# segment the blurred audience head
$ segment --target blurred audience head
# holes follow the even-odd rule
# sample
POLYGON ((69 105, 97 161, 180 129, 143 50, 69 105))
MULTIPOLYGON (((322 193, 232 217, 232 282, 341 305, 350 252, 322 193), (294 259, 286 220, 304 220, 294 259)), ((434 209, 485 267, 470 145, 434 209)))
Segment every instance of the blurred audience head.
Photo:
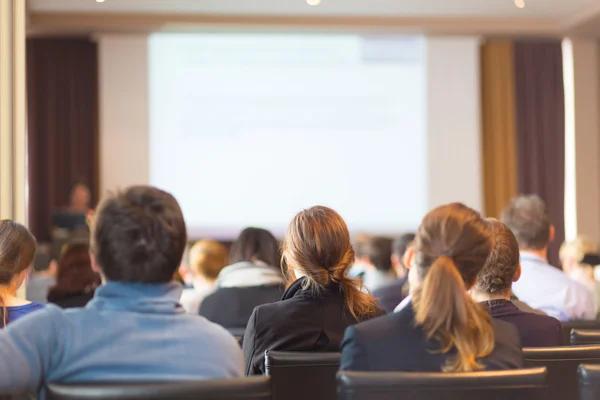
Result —
POLYGON ((267 230, 253 227, 250 227, 243 230, 231 247, 229 257, 229 263, 234 264, 240 262, 262 263, 279 268, 280 264, 280 260, 279 243, 275 237, 267 230))
POLYGON ((99 274, 93 270, 89 253, 89 243, 81 241, 76 241, 71 243, 67 244, 57 263, 56 284, 50 290, 48 296, 48 300, 52 302, 62 297, 69 295, 87 293, 92 291, 101 284, 101 279, 99 274))
POLYGON ((221 270, 227 265, 228 259, 228 252, 225 246, 213 240, 199 240, 191 248, 189 254, 189 263, 191 272, 195 276, 200 276, 208 282, 214 282, 217 278, 221 270))
POLYGON ((70 194, 70 208, 75 211, 86 212, 90 209, 91 196, 90 191, 88 186, 82 183, 76 183, 72 188, 70 194))
POLYGON ((387 272, 392 270, 392 240, 384 237, 368 237, 362 247, 363 256, 360 261, 364 264, 383 272, 387 272))
POLYGON ((379 307, 375 299, 359 289, 359 284, 347 276, 347 272, 354 261, 354 254, 348 229, 345 222, 337 212, 327 207, 321 206, 315 206, 297 214, 288 226, 282 247, 283 251, 282 259, 288 276, 291 281, 301 277, 305 278, 304 289, 317 291, 330 290, 332 286, 337 285, 344 293, 350 313, 358 320, 374 315, 379 311, 379 307))
POLYGON ((517 281, 520 276, 520 260, 519 247, 516 238, 510 229, 503 223, 495 219, 487 219, 493 234, 494 245, 493 249, 485 263, 483 270, 479 273, 475 287, 475 291, 495 297, 510 299, 511 293, 512 283, 517 281))
POLYGON ((591 270, 595 265, 590 264, 583 262, 592 260, 591 255, 595 255, 597 253, 598 249, 593 240, 584 235, 579 235, 576 239, 563 243, 560 248, 559 253, 559 257, 563 268, 566 273, 570 274, 581 268, 591 270), (588 256, 586 260, 586 255, 588 256))
POLYGON ((392 265, 398 277, 404 277, 408 270, 405 264, 404 259, 406 253, 409 247, 413 242, 415 238, 415 233, 407 233, 395 239, 392 245, 392 252, 391 259, 392 265))
POLYGON ((93 260, 107 281, 150 283, 166 283, 171 281, 180 264, 187 239, 185 222, 179 204, 171 194, 151 186, 133 186, 124 191, 109 196, 102 201, 97 210, 92 224, 91 245, 93 260))
POLYGON ((26 227, 18 223, 11 220, 2 220, 0 223, 0 327, 6 326, 6 316, 4 298, 7 295, 12 296, 23 283, 34 260, 36 249, 36 240, 26 227))
POLYGON ((418 230, 414 243, 406 258, 410 266, 409 277, 416 324, 422 327, 427 337, 435 338, 441 342, 442 353, 447 353, 456 347, 457 353, 444 367, 444 371, 456 371, 463 372, 484 369, 476 360, 491 353, 494 346, 494 336, 490 315, 471 299, 466 290, 474 285, 492 249, 493 244, 492 235, 487 224, 477 212, 458 202, 436 208, 425 216, 418 230))
POLYGON ((538 195, 524 195, 512 199, 502 213, 501 219, 515 235, 521 251, 542 251, 548 248, 548 244, 554 239, 554 229, 551 224, 545 203, 538 195))

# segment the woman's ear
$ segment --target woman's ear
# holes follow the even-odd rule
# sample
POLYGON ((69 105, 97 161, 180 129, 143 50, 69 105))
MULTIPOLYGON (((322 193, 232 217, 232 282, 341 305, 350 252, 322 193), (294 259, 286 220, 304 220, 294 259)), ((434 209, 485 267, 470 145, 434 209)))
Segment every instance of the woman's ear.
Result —
POLYGON ((522 269, 520 262, 517 267, 517 269, 513 278, 513 282, 517 282, 520 278, 521 277, 522 269))
POLYGON ((411 245, 406 251, 403 257, 403 262, 406 268, 409 270, 411 269, 414 257, 414 251, 411 245))

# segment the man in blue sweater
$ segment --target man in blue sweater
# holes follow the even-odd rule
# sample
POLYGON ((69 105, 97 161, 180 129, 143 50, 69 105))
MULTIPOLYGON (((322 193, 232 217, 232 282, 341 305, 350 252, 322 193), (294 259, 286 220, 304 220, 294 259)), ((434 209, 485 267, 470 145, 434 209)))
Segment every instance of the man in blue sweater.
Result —
POLYGON ((170 194, 152 187, 137 186, 105 199, 100 205, 92 226, 91 250, 92 264, 103 276, 105 284, 97 289, 94 299, 84 308, 64 310, 50 305, 15 322, 0 332, 0 388, 10 390, 40 390, 48 382, 79 382, 174 381, 242 377, 243 373, 243 357, 237 342, 227 331, 199 316, 186 313, 179 303, 181 288, 171 280, 180 263, 186 242, 186 228, 181 210, 176 200, 170 194))

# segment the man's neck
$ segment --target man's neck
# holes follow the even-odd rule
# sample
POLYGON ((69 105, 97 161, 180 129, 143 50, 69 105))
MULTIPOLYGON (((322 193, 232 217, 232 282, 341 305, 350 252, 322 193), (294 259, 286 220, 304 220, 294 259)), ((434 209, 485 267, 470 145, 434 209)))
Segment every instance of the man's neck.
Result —
POLYGON ((547 257, 548 249, 546 246, 545 248, 537 250, 531 249, 523 250, 522 249, 521 254, 527 254, 535 256, 540 258, 547 262, 547 257))
POLYGON ((473 299, 477 302, 483 302, 493 300, 510 300, 511 296, 510 290, 504 293, 489 293, 480 291, 475 289, 470 289, 469 293, 473 299))

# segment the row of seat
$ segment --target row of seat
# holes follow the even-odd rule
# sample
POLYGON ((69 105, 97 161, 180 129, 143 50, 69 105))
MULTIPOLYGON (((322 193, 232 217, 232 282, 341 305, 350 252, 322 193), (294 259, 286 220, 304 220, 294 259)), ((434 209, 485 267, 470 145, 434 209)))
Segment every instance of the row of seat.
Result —
MULTIPOLYGON (((384 373, 362 372, 341 372, 337 373, 338 400, 436 400, 442 398, 446 400, 478 400, 484 398, 488 400, 546 400, 551 392, 548 383, 547 369, 543 367, 513 371, 462 373, 422 373, 388 372, 384 373)), ((171 399, 252 400, 272 400, 283 394, 276 394, 277 386, 275 377, 266 376, 241 379, 170 383, 100 384, 84 384, 70 385, 50 384, 47 388, 47 397, 51 400, 87 400, 112 399, 129 400, 138 399, 161 400, 171 399)), ((600 398, 600 365, 582 365, 579 369, 581 385, 579 400, 594 400, 600 398)), ((316 387, 318 382, 307 381, 300 376, 296 379, 304 386, 316 387)), ((292 398, 313 399, 296 393, 292 398)), ((328 400, 337 398, 334 393, 328 400)), ((563 397, 574 400, 578 397, 563 397)))

